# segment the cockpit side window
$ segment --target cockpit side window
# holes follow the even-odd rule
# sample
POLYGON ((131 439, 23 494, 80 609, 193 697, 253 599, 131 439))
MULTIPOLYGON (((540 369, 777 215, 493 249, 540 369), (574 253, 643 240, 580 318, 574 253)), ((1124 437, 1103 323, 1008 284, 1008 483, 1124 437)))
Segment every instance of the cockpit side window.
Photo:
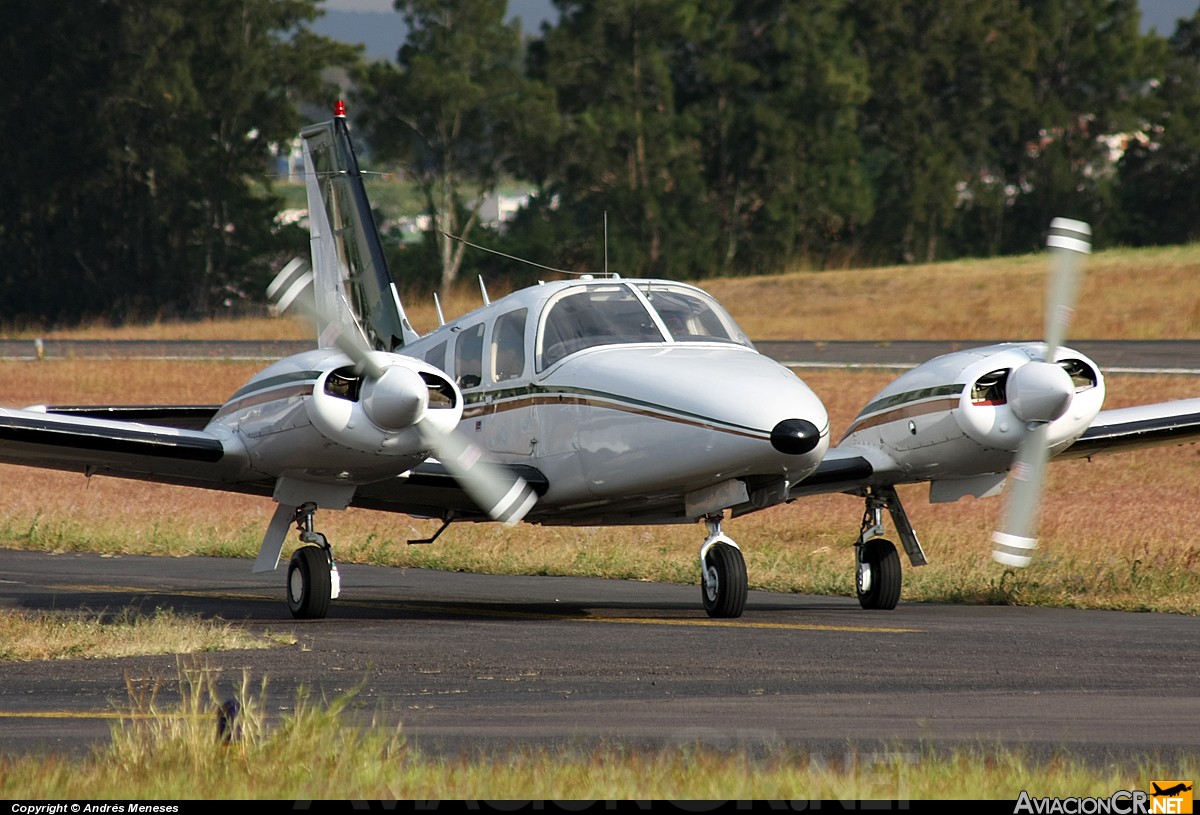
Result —
POLYGON ((664 337, 650 314, 637 296, 625 286, 605 284, 570 291, 555 301, 548 307, 541 330, 539 369, 543 370, 572 353, 587 348, 601 345, 664 342, 664 337))
POLYGON ((525 370, 525 328, 528 309, 519 309, 500 316, 495 322, 492 333, 492 351, 493 381, 498 382, 519 378, 525 370))
POLYGON ((483 341, 485 324, 481 322, 463 329, 458 335, 455 345, 455 365, 454 374, 459 387, 465 389, 477 387, 482 383, 483 359, 483 341))
POLYGON ((665 284, 655 283, 642 290, 676 342, 726 342, 750 345, 748 340, 730 316, 716 303, 693 289, 665 284))

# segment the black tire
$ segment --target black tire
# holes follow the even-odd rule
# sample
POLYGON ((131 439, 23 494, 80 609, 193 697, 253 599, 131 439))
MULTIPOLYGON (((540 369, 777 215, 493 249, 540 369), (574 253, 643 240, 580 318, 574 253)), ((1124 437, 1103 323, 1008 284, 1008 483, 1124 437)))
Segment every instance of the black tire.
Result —
POLYGON ((862 608, 872 610, 890 610, 895 608, 900 597, 902 584, 902 572, 900 560, 895 546, 891 541, 876 538, 866 542, 862 547, 860 563, 856 564, 856 587, 858 599, 862 608), (869 577, 869 584, 864 591, 864 584, 869 577))
POLYGON ((325 550, 317 546, 303 546, 295 551, 289 564, 287 584, 288 604, 293 617, 297 619, 320 619, 326 616, 330 604, 332 589, 330 559, 325 550))
POLYGON ((705 557, 704 568, 711 580, 706 580, 702 574, 702 596, 705 610, 710 618, 736 618, 741 616, 747 599, 748 587, 747 571, 742 553, 735 547, 724 544, 717 544, 710 549, 705 557))

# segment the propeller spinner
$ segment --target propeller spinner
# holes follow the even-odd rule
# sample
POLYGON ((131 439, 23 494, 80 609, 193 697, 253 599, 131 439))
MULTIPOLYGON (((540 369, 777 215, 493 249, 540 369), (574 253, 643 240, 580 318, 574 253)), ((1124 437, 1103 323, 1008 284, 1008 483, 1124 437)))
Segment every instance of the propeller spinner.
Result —
POLYGON ((1047 242, 1054 258, 1045 311, 1045 345, 1041 359, 1032 361, 1015 372, 1010 382, 1013 411, 1027 425, 1027 431, 1011 468, 1009 494, 1000 528, 993 532, 993 558, 1004 566, 1027 567, 1037 544, 1036 529, 1046 466, 1049 457, 1048 425, 1068 411, 1075 392, 1071 378, 1056 362, 1057 349, 1064 341, 1073 316, 1078 292, 1082 257, 1091 251, 1091 228, 1086 222, 1058 217, 1052 221, 1047 242))

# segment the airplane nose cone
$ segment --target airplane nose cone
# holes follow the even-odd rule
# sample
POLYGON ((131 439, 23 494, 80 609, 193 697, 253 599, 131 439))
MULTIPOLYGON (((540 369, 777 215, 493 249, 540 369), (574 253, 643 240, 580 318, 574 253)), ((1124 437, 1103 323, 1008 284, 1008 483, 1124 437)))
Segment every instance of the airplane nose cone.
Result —
POLYGON ((809 452, 815 448, 820 440, 820 431, 812 422, 802 419, 793 418, 781 421, 772 429, 770 440, 773 447, 780 452, 792 455, 800 455, 809 452))

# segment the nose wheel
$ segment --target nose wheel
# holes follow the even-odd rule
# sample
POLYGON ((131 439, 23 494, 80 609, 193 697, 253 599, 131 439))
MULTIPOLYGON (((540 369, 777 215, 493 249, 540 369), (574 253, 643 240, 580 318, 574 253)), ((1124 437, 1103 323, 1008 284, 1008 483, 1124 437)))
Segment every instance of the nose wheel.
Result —
POLYGON ((748 593, 748 578, 744 558, 736 543, 721 532, 721 518, 706 518, 709 533, 700 551, 702 599, 706 613, 712 618, 739 618, 744 609, 748 593))
POLYGON ((324 535, 313 530, 312 518, 317 506, 306 504, 296 510, 295 519, 300 530, 300 541, 305 544, 294 552, 289 564, 287 579, 287 596, 289 608, 295 619, 319 619, 326 616, 331 600, 339 596, 340 578, 332 556, 332 549, 324 535))

